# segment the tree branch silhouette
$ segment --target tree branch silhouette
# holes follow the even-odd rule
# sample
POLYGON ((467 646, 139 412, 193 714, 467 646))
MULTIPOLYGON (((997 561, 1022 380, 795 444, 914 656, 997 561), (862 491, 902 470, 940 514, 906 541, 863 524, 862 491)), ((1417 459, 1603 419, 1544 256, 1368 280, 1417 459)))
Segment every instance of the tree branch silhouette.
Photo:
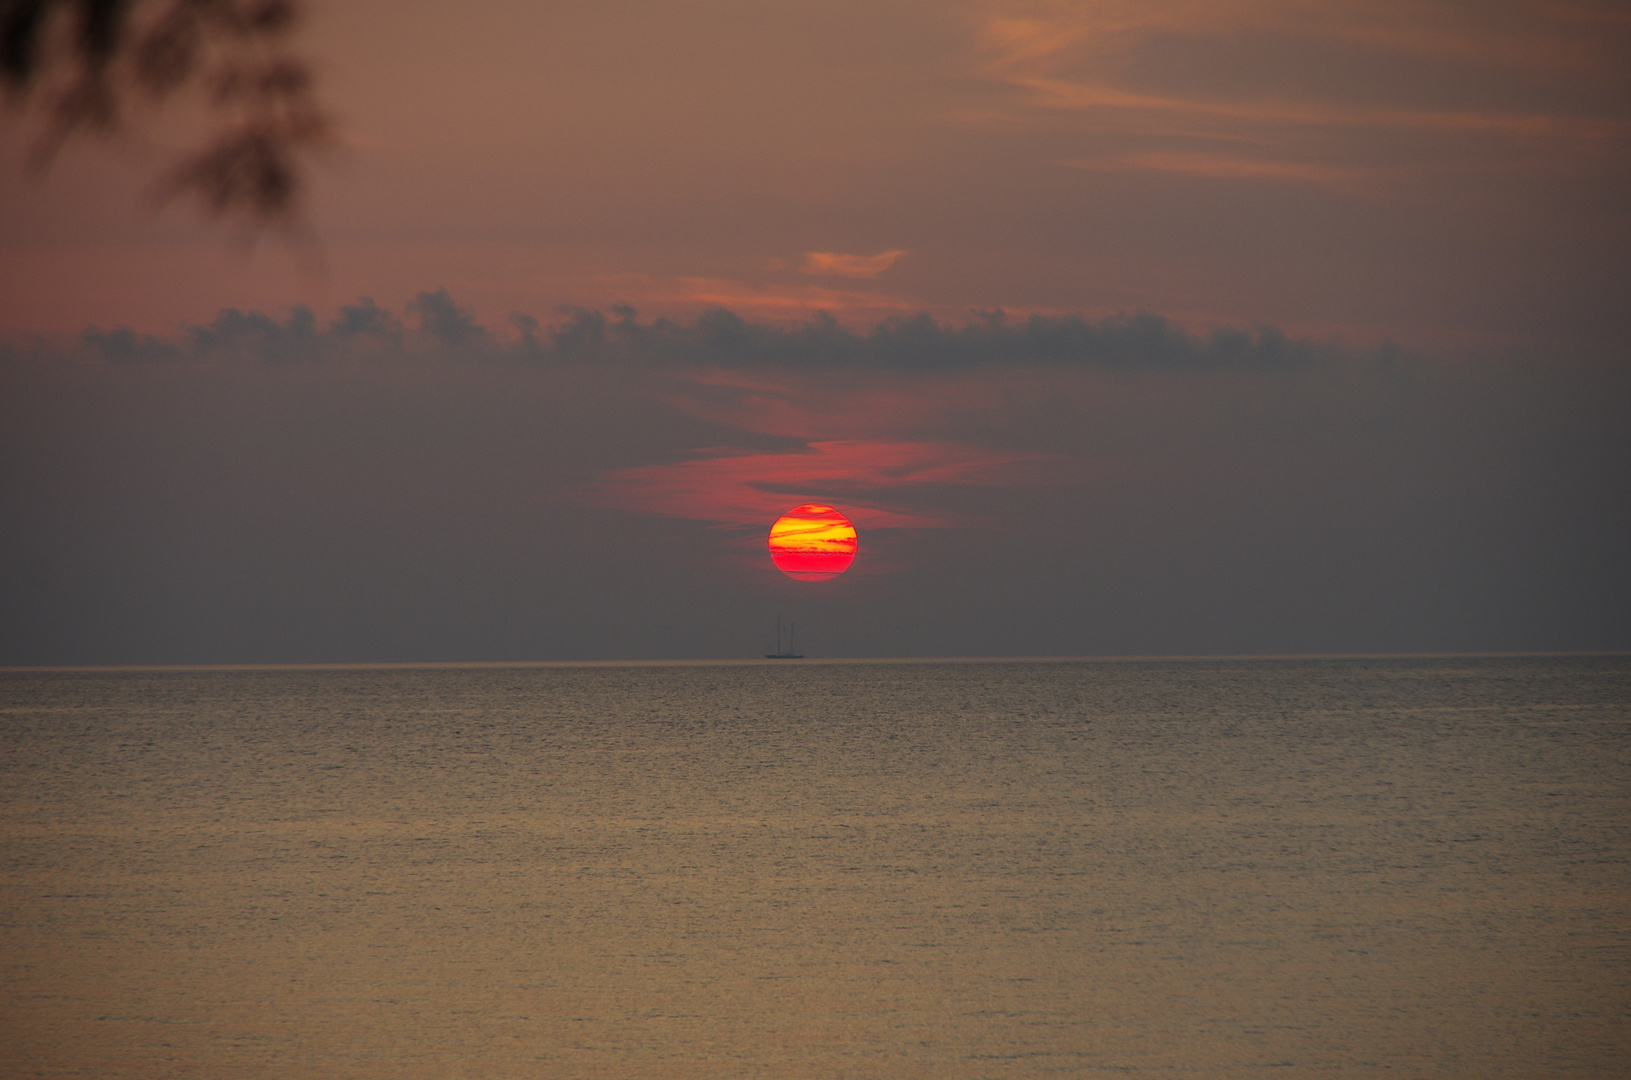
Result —
POLYGON ((214 131, 160 175, 157 191, 162 200, 191 195, 213 217, 238 219, 255 229, 270 226, 292 229, 298 222, 306 157, 334 143, 333 125, 315 97, 310 68, 285 45, 302 12, 296 0, 0 0, 0 75, 12 100, 42 110, 46 124, 30 158, 35 167, 47 167, 67 140, 78 136, 109 137, 123 128, 133 100, 161 103, 179 94, 196 93, 214 119, 214 131))

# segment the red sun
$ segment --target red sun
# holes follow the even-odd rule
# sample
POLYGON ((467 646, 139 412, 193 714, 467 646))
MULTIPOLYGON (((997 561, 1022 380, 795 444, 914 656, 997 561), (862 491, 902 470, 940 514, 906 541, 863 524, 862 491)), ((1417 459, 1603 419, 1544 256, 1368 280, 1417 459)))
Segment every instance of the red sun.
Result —
POLYGON ((804 504, 791 509, 774 523, 769 533, 768 548, 775 566, 790 577, 801 580, 823 580, 837 576, 849 568, 857 552, 857 533, 852 523, 834 507, 817 504, 804 504))

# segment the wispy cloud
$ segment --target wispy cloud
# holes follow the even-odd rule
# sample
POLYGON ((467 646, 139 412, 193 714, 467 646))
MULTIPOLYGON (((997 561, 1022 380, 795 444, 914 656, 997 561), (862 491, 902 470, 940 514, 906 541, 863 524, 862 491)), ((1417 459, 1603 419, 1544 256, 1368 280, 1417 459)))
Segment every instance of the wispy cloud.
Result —
POLYGON ((874 278, 888 270, 907 252, 903 250, 891 250, 868 256, 823 252, 807 252, 800 268, 803 273, 813 275, 828 275, 858 278, 874 278))
POLYGON ((1631 124, 1619 86, 1630 24, 1606 2, 1521 5, 1493 18, 1484 6, 1361 0, 1252 0, 1236 4, 1207 0, 1043 0, 991 5, 981 25, 982 76, 1013 91, 1006 117, 1110 136, 1123 143, 1067 163, 1080 167, 1179 173, 1204 178, 1340 182, 1360 175, 1407 180, 1413 168, 1457 152, 1497 170, 1571 154, 1593 161, 1625 140, 1631 124), (1218 142, 1256 143, 1259 155, 1217 154, 1218 142))
POLYGON ((1066 110, 1125 110, 1130 112, 1184 114, 1193 117, 1292 127, 1392 128, 1426 132, 1495 133, 1522 136, 1558 135, 1586 139, 1606 139, 1625 129, 1619 120, 1530 111, 1452 110, 1262 99, 1219 100, 1133 93, 1113 86, 1054 78, 1017 76, 1008 80, 1012 85, 1033 91, 1033 103, 1041 107, 1066 110))
POLYGON ((1356 173, 1350 169, 1310 163, 1265 160, 1241 156, 1176 152, 1158 152, 1068 161, 1063 164, 1090 171, 1152 171, 1211 178, 1262 179, 1325 184, 1344 184, 1354 179, 1356 173))
POLYGON ((1523 3, 1512 5, 1431 3, 1417 0, 1007 0, 998 0, 986 6, 981 35, 992 57, 1009 63, 1079 56, 1083 51, 1111 54, 1161 34, 1215 39, 1245 33, 1275 33, 1297 38, 1314 47, 1343 43, 1364 45, 1382 51, 1511 68, 1579 72, 1583 69, 1616 64, 1616 35, 1631 31, 1631 13, 1615 0, 1523 3))

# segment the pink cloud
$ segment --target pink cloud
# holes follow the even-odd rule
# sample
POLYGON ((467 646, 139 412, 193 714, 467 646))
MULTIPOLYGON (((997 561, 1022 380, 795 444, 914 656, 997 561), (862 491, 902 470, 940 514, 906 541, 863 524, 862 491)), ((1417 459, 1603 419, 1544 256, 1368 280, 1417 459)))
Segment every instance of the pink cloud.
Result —
POLYGON ((925 485, 981 485, 1020 481, 1047 467, 1048 457, 1039 454, 997 451, 948 442, 912 442, 856 439, 812 442, 802 451, 777 453, 716 452, 687 461, 635 467, 610 472, 591 485, 586 494, 597 505, 745 528, 765 526, 794 505, 817 499, 835 504, 861 529, 949 527, 969 523, 958 515, 906 505, 899 497, 925 485))
POLYGON ((873 278, 888 270, 907 252, 903 250, 892 250, 869 256, 823 252, 807 252, 801 271, 806 274, 817 275, 831 275, 858 278, 873 278))

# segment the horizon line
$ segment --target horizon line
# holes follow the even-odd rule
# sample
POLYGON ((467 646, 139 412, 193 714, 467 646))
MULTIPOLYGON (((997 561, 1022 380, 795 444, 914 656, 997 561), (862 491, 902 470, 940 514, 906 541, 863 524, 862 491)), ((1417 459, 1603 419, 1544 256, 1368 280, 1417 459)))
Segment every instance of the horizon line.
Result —
MULTIPOLYGON (((457 670, 600 667, 769 666, 788 668, 787 662, 755 657, 689 658, 436 661, 353 661, 0 665, 0 674, 71 672, 150 672, 378 670, 457 670)), ((799 662, 804 665, 1004 663, 1100 663, 1334 660, 1493 659, 1588 657, 1631 657, 1631 650, 1537 650, 1378 652, 1195 654, 1121 654, 911 657, 803 657, 799 662)))

